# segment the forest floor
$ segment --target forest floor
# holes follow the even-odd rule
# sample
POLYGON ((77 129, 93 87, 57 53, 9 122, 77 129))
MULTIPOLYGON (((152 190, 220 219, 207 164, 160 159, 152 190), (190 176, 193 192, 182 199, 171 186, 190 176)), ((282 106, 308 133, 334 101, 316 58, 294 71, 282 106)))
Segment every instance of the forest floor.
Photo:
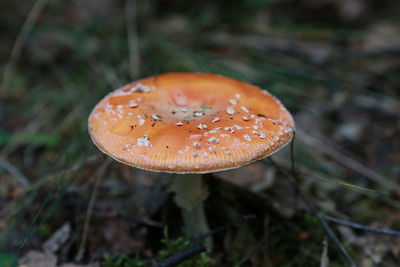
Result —
POLYGON ((341 0, 295 2, 286 0, 264 1, 155 1, 57 1, 37 0, 21 1, 3 0, 0 4, 0 69, 2 73, 0 87, 0 266, 146 266, 158 263, 197 244, 183 235, 179 211, 167 187, 173 175, 142 171, 108 159, 93 145, 87 132, 87 118, 94 105, 110 91, 136 79, 166 72, 184 71, 217 73, 258 85, 278 97, 293 115, 296 123, 296 134, 293 149, 297 183, 293 183, 290 146, 273 155, 271 160, 262 160, 235 170, 217 173, 208 178, 210 196, 206 202, 206 210, 215 243, 212 251, 195 255, 179 266, 348 266, 352 260, 359 266, 400 266, 399 232, 378 233, 367 228, 400 230, 400 16, 400 6, 396 0, 381 1, 341 0), (334 234, 326 235, 321 219, 334 234), (346 221, 361 224, 346 226, 346 221))

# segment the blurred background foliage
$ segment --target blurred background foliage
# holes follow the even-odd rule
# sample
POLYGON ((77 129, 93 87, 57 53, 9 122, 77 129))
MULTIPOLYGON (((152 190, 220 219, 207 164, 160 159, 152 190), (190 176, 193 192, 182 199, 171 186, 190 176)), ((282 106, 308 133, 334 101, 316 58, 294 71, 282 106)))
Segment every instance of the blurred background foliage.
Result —
MULTIPOLYGON (((133 80, 165 72, 188 71, 217 73, 256 84, 277 96, 294 115, 296 121, 295 160, 298 171, 302 174, 301 188, 323 212, 369 225, 399 229, 400 207, 400 103, 400 5, 397 0, 255 0, 211 1, 149 0, 144 1, 56 0, 17 1, 1 0, 0 5, 0 68, 2 75, 0 91, 0 252, 0 263, 12 262, 32 251, 46 251, 43 247, 60 227, 70 224, 71 232, 47 261, 95 263, 126 256, 136 264, 144 264, 141 260, 156 258, 162 247, 163 229, 139 220, 153 220, 170 227, 171 237, 180 238, 180 221, 169 219, 171 214, 178 214, 166 189, 169 176, 128 169, 117 162, 108 162, 92 144, 87 133, 87 117, 92 108, 105 94, 133 80), (128 220, 116 215, 116 211, 136 218, 128 220)), ((283 176, 273 166, 259 162, 233 171, 219 173, 219 177, 253 192, 271 196, 276 202, 269 211, 256 210, 263 216, 254 229, 250 222, 232 226, 219 236, 215 250, 209 255, 213 260, 204 260, 205 265, 228 266, 239 264, 246 266, 313 266, 322 263, 321 258, 329 258, 333 267, 345 264, 334 245, 323 246, 323 230, 312 216, 307 215, 283 176), (255 233, 255 229, 262 229, 263 234, 255 233)), ((400 248, 394 237, 384 237, 332 225, 355 260, 363 266, 399 266, 400 248)), ((211 198, 207 210, 213 227, 221 226, 251 210, 243 203, 243 209, 238 211, 230 201, 215 207, 211 198), (214 207, 226 210, 228 220, 217 215, 214 207)), ((290 152, 287 148, 273 157, 281 168, 290 168, 290 152)))

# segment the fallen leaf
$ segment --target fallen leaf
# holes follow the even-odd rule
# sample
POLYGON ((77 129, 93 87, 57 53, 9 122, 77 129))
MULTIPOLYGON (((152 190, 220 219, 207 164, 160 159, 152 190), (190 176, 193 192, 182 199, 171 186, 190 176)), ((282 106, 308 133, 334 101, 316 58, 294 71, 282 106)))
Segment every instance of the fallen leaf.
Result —
POLYGON ((47 253, 54 253, 59 250, 62 245, 70 238, 71 232, 71 227, 69 222, 62 224, 62 226, 43 244, 43 250, 47 253))
POLYGON ((56 267, 57 260, 57 256, 53 254, 46 254, 42 252, 36 251, 29 251, 27 254, 18 261, 18 266, 21 267, 56 267))
POLYGON ((100 264, 97 262, 93 263, 92 263, 85 265, 83 265, 71 263, 67 263, 59 265, 58 267, 100 267, 100 264))

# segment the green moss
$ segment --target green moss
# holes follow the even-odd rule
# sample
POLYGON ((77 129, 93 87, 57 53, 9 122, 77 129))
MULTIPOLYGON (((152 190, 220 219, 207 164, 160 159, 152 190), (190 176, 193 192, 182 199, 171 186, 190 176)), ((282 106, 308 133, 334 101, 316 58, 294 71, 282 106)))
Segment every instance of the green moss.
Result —
MULTIPOLYGON (((170 256, 189 248, 194 245, 187 237, 183 236, 176 239, 171 239, 169 236, 167 227, 164 230, 164 237, 161 242, 164 244, 164 248, 159 253, 159 257, 161 261, 166 259, 170 256)), ((187 267, 194 266, 205 267, 212 266, 213 261, 207 252, 203 252, 177 265, 179 267, 187 267)))
POLYGON ((0 253, 0 266, 3 267, 13 267, 17 266, 17 258, 14 254, 10 254, 0 253))

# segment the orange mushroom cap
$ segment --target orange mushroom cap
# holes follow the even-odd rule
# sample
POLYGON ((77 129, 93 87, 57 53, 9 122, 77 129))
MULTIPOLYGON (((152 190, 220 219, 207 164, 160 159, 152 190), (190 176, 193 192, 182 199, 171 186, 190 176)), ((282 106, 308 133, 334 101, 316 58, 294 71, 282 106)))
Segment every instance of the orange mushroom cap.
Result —
POLYGON ((89 121, 89 130, 92 140, 102 151, 120 162, 147 170, 180 173, 204 173, 235 168, 274 153, 289 142, 293 138, 294 123, 293 118, 280 101, 265 91, 255 86, 229 78, 213 74, 189 73, 167 73, 134 82, 112 92, 102 99, 90 114, 89 121))

